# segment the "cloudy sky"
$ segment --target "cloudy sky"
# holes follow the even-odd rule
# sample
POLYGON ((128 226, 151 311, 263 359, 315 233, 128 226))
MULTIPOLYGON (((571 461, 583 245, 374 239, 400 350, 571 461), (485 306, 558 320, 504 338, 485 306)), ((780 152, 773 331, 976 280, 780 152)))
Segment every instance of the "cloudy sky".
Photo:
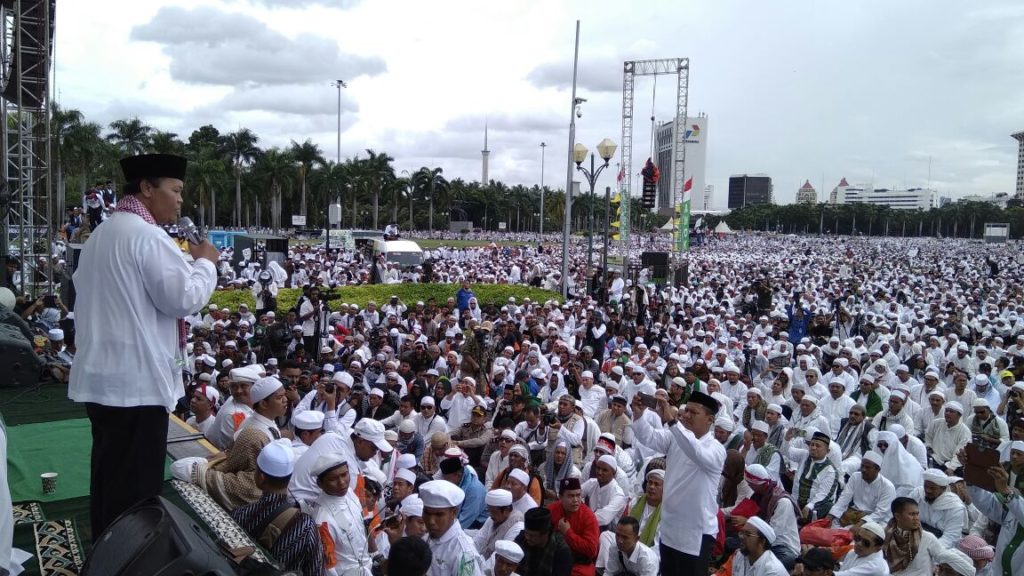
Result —
MULTIPOLYGON (((804 180, 829 191, 841 177, 877 187, 932 186, 948 197, 1014 191, 1017 145, 1008 135, 1024 128, 1024 1, 1002 0, 968 3, 945 0, 772 0, 669 0, 636 2, 537 0, 94 0, 58 3, 56 86, 62 103, 101 123, 134 115, 160 129, 186 136, 196 127, 211 122, 223 132, 248 126, 266 147, 312 138, 330 159, 336 155, 337 92, 330 81, 343 78, 341 155, 348 158, 369 148, 394 156, 397 171, 440 165, 448 178, 479 180, 485 118, 490 125, 491 177, 512 184, 536 185, 541 179, 541 142, 547 142, 545 184, 565 187, 574 24, 581 19, 579 95, 589 99, 577 124, 577 140, 593 148, 604 136, 621 142, 622 61, 687 56, 691 61, 689 112, 709 115, 706 180, 716 188, 713 205, 724 206, 728 176, 739 172, 772 175, 778 203, 791 202, 804 180)), ((674 114, 674 78, 663 77, 656 86, 647 78, 636 81, 635 168, 650 154, 650 115, 664 122, 674 114)), ((598 186, 612 185, 615 169, 609 169, 598 186)))

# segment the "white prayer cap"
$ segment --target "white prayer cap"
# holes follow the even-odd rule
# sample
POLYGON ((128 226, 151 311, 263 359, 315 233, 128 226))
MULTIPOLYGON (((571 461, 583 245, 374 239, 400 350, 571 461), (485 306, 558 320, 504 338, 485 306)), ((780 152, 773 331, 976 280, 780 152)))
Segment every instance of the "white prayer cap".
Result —
POLYGON ((384 431, 384 440, 391 442, 397 442, 399 438, 398 439, 398 434, 394 429, 384 431))
MULTIPOLYGON (((503 489, 490 490, 486 495, 485 500, 486 505, 500 507, 511 506, 513 502, 513 497, 510 491, 503 489)), ((514 470, 522 472, 521 470, 516 469, 514 470)))
POLYGON ((257 457, 257 466, 261 472, 269 476, 280 478, 289 477, 294 471, 293 461, 294 454, 290 446, 281 442, 274 441, 264 446, 257 457))
POLYGON ((889 427, 889 431, 896 435, 897 439, 901 439, 907 436, 906 430, 902 425, 898 424, 894 424, 889 427))
POLYGON ((267 360, 266 364, 269 366, 277 366, 278 362, 277 358, 271 358, 267 360))
POLYGON ((767 406, 767 411, 771 411, 781 415, 783 411, 782 407, 778 404, 772 403, 767 406))
POLYGON ((406 453, 400 455, 396 461, 396 467, 399 469, 411 469, 417 465, 416 458, 414 454, 406 453))
POLYGON ((944 406, 944 410, 952 410, 957 412, 963 416, 964 410, 963 406, 959 402, 955 401, 948 401, 944 406))
POLYGON ((775 531, 762 519, 756 516, 753 516, 747 519, 747 524, 752 526, 764 536, 770 546, 774 543, 776 536, 775 531))
POLYGON ((530 377, 534 379, 541 379, 545 377, 545 376, 544 372, 540 369, 535 369, 530 372, 530 377))
POLYGON ((293 416, 291 420, 295 429, 308 431, 313 430, 318 430, 322 429, 325 417, 323 412, 316 410, 306 410, 293 416))
POLYGON ((719 417, 715 419, 714 425, 716 428, 720 428, 726 431, 731 432, 735 429, 735 425, 731 419, 726 417, 719 417))
POLYGON ((405 434, 410 434, 416 432, 416 427, 414 422, 410 419, 404 419, 399 426, 399 432, 405 434))
POLYGON ((594 377, 593 373, 589 370, 586 370, 581 373, 581 377, 587 379, 591 379, 591 381, 594 377))
POLYGON ((973 560, 962 552, 954 548, 942 548, 936 555, 933 561, 937 565, 943 565, 947 566, 960 576, 976 576, 977 572, 973 560))
POLYGON ((902 371, 903 372, 909 372, 910 371, 908 366, 904 364, 901 364, 897 366, 896 371, 898 372, 902 371))
POLYGON ((505 429, 500 433, 500 438, 505 438, 514 441, 518 441, 518 436, 516 432, 511 429, 505 429))
POLYGON ((392 452, 393 448, 384 438, 384 426, 381 422, 367 418, 358 421, 353 427, 353 434, 357 437, 370 442, 374 444, 377 449, 383 452, 388 453, 392 452))
POLYGON ((943 392, 939 390, 934 390, 927 395, 930 397, 936 396, 944 400, 945 400, 945 396, 943 392))
POLYGON ((339 466, 348 464, 348 462, 340 453, 327 453, 319 456, 310 470, 311 475, 318 477, 324 473, 339 466))
POLYGON ((223 369, 230 369, 234 364, 233 360, 229 358, 227 358, 222 361, 221 365, 223 369))
POLYGON ((984 386, 988 386, 990 382, 987 376, 983 374, 979 374, 974 377, 974 382, 976 386, 980 385, 984 386))
POLYGON ((808 393, 802 398, 802 402, 804 400, 808 401, 812 403, 816 406, 818 405, 819 400, 814 394, 808 393))
POLYGON ((614 456, 609 454, 605 454, 600 457, 597 461, 606 465, 617 471, 618 467, 617 461, 614 456))
POLYGON ((770 428, 766 421, 759 420, 755 420, 751 426, 751 431, 758 431, 766 434, 770 434, 770 428))
POLYGON ((879 524, 875 522, 868 522, 861 525, 861 529, 862 528, 868 531, 879 538, 880 540, 884 540, 886 536, 884 527, 879 524))
POLYGON ((865 453, 862 457, 862 461, 867 461, 872 463, 880 468, 882 465, 882 455, 875 451, 872 450, 865 453))
POLYGON ((332 380, 336 384, 345 386, 351 388, 354 383, 354 379, 350 373, 342 371, 333 373, 332 380))
POLYGON ((384 398, 385 396, 384 391, 379 388, 373 388, 370 392, 370 396, 375 396, 380 398, 384 398))
POLYGON ((513 541, 507 540, 499 540, 495 542, 495 555, 500 556, 510 562, 518 564, 524 558, 525 554, 521 547, 513 541))
POLYGON ((216 366, 216 362, 215 359, 207 355, 203 355, 202 360, 203 364, 211 368, 216 366))
POLYGON ((514 479, 519 482, 525 487, 529 487, 529 475, 521 469, 515 468, 510 471, 508 475, 509 478, 514 479))
POLYGON ((52 329, 48 331, 48 336, 49 340, 56 342, 63 341, 64 339, 64 331, 60 329, 52 329))
POLYGON ((400 468, 395 474, 395 479, 401 479, 414 486, 416 481, 416 474, 409 469, 405 468, 400 468))
POLYGON ((224 346, 227 348, 237 348, 237 344, 235 340, 230 340, 225 342, 224 346))
POLYGON ((984 398, 975 398, 972 404, 972 408, 986 408, 991 409, 991 407, 988 400, 984 398))
POLYGON ((416 494, 411 494, 402 500, 399 507, 399 511, 406 517, 423 517, 424 501, 416 494))
POLYGON ((262 378, 256 381, 251 390, 251 399, 254 404, 259 402, 267 398, 283 387, 283 384, 275 377, 271 376, 262 378))
POLYGON ((648 471, 645 477, 647 479, 654 477, 659 479, 664 480, 665 473, 664 469, 656 468, 648 471))
POLYGON ((250 367, 248 365, 247 367, 235 368, 229 371, 229 379, 233 382, 240 382, 255 383, 259 378, 258 373, 250 367))
MULTIPOLYGON (((211 403, 215 404, 219 401, 220 395, 219 391, 215 387, 211 386, 206 386, 201 388, 205 396, 211 403)), ((202 374, 201 376, 207 376, 209 381, 209 374, 202 374)))
POLYGON ((208 373, 201 373, 197 378, 199 381, 208 383, 212 381, 212 375, 208 373))
POLYGON ((613 373, 620 376, 623 375, 623 370, 621 366, 615 366, 611 369, 613 373))
POLYGON ((419 493, 425 508, 454 508, 460 506, 465 498, 465 494, 459 487, 452 483, 445 480, 432 480, 421 485, 419 489, 419 493))
POLYGON ((424 396, 421 400, 421 407, 424 406, 435 406, 435 401, 433 397, 431 396, 424 396))
POLYGON ((942 487, 948 486, 952 480, 944 471, 932 468, 924 471, 923 476, 924 481, 932 483, 942 487))

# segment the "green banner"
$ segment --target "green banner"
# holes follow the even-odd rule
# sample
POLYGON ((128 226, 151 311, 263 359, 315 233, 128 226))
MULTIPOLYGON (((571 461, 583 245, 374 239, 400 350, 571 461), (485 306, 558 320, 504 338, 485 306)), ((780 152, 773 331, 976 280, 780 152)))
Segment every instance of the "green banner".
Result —
POLYGON ((690 217, 690 212, 691 204, 689 199, 685 199, 681 207, 681 210, 677 208, 677 224, 676 247, 678 251, 687 251, 689 247, 690 217))

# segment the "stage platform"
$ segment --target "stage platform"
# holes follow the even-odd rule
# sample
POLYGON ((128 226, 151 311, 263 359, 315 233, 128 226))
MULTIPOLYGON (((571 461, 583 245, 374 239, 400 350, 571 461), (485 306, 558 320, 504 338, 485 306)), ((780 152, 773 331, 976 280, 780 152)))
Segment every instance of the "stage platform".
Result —
MULTIPOLYGON (((77 575, 90 550, 93 538, 90 527, 89 504, 91 433, 84 406, 68 400, 66 385, 48 384, 37 387, 18 389, 0 389, 0 412, 7 426, 8 444, 8 470, 15 517, 14 546, 34 555, 23 564, 26 575, 77 575), (50 496, 43 493, 39 474, 43 472, 58 472, 57 491, 50 496)), ((233 547, 254 546, 253 542, 231 521, 227 514, 200 490, 186 484, 170 480, 169 463, 175 459, 187 456, 207 456, 218 451, 196 431, 172 415, 168 433, 168 455, 163 496, 187 513, 216 540, 223 539, 233 547)), ((266 556, 258 551, 258 559, 267 560, 266 556)))

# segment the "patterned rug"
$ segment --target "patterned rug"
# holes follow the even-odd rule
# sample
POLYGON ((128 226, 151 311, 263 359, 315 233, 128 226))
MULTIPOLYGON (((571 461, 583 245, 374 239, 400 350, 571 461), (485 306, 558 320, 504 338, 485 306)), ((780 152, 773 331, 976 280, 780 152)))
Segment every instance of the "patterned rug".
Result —
POLYGON ((69 519, 56 521, 38 522, 34 524, 37 557, 40 563, 40 573, 44 576, 78 576, 84 564, 82 552, 73 522, 69 519))
POLYGON ((174 488, 203 521, 206 525, 210 527, 218 540, 223 540, 229 549, 252 547, 255 551, 251 557, 262 562, 270 563, 270 561, 250 537, 230 516, 225 510, 204 491, 196 485, 172 479, 171 483, 174 488))
POLYGON ((45 521, 45 516, 39 503, 37 502, 25 502, 27 503, 14 504, 13 509, 14 525, 19 525, 28 524, 45 521))

